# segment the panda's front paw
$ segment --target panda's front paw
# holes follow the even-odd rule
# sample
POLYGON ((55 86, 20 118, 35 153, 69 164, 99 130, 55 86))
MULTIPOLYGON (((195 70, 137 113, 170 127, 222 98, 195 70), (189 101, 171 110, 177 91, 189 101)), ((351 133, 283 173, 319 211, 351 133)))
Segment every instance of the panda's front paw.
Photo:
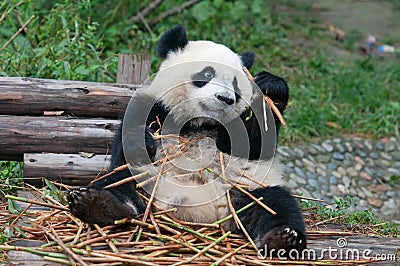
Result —
POLYGON ((115 220, 118 220, 127 217, 131 217, 135 216, 134 210, 127 204, 117 199, 110 191, 102 189, 98 189, 91 187, 80 187, 69 192, 68 199, 70 210, 73 215, 85 222, 102 226, 113 224, 115 220))
POLYGON ((260 244, 261 244, 260 248, 266 251, 268 255, 272 255, 275 258, 280 249, 285 251, 284 256, 288 257, 289 252, 294 249, 300 252, 306 248, 306 238, 303 232, 283 226, 276 228, 272 229, 266 233, 262 239, 260 244))

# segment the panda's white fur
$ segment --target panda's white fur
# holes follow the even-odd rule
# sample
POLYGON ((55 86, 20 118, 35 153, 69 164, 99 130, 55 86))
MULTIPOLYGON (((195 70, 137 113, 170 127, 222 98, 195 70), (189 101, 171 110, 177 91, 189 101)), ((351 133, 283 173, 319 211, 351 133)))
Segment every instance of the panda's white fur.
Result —
MULTIPOLYGON (((222 123, 226 123, 242 114, 250 104, 254 91, 253 85, 243 71, 243 64, 240 57, 226 46, 208 41, 190 41, 183 50, 171 52, 162 64, 150 87, 146 89, 148 93, 160 101, 168 108, 176 121, 187 121, 191 119, 192 124, 199 126, 205 123, 213 123, 214 119, 222 123), (196 87, 192 82, 192 75, 209 66, 215 69, 215 77, 203 87, 196 87), (240 90, 241 99, 229 106, 216 98, 216 93, 226 93, 235 99, 235 91, 232 85, 233 78, 237 78, 237 86, 240 90)), ((220 153, 217 149, 213 139, 203 136, 211 136, 215 133, 202 131, 181 136, 192 141, 184 147, 185 151, 183 156, 179 156, 164 164, 141 166, 138 171, 149 171, 151 178, 161 173, 156 195, 156 203, 165 210, 179 205, 178 211, 174 215, 183 220, 198 222, 213 222, 226 216, 229 212, 225 195, 229 188, 219 175, 223 174, 221 170, 220 153)), ((247 180, 243 175, 250 176, 255 180, 270 185, 284 185, 281 176, 281 168, 276 159, 265 161, 260 160, 254 161, 223 154, 223 164, 226 168, 225 176, 234 182, 238 181, 256 187, 258 183, 247 180)), ((159 145, 156 152, 155 161, 161 160, 167 156, 174 156, 181 151, 174 139, 163 139, 163 145, 159 145)), ((153 190, 154 182, 146 187, 147 192, 153 190)))

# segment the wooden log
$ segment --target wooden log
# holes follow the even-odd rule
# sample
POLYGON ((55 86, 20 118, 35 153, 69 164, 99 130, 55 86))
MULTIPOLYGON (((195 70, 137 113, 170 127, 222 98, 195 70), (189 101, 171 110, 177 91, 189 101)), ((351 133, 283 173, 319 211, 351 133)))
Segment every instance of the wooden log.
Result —
POLYGON ((109 154, 112 146, 114 135, 118 128, 120 120, 92 119, 83 119, 63 117, 44 117, 12 116, 0 115, 0 160, 4 157, 15 160, 23 160, 23 153, 39 153, 43 152, 62 153, 68 153, 91 152, 98 154, 109 154))
POLYGON ((117 75, 116 82, 122 84, 142 84, 145 80, 149 78, 151 69, 151 56, 147 54, 130 54, 118 53, 118 70, 117 75))
POLYGON ((55 180, 64 184, 71 185, 86 185, 100 172, 108 168, 110 161, 110 155, 95 155, 89 158, 83 157, 78 154, 24 154, 24 181, 37 186, 43 185, 43 178, 51 180, 55 180))
POLYGON ((13 77, 0 77, 0 115, 43 115, 44 111, 64 111, 64 115, 91 117, 120 118, 138 85, 129 85, 74 81, 13 77))

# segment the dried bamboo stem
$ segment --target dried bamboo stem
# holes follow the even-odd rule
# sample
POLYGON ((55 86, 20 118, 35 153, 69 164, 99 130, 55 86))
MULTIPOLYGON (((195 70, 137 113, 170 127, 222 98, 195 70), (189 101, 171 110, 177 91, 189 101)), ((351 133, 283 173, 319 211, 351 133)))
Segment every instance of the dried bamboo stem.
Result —
POLYGON ((46 235, 47 235, 61 247, 69 258, 79 263, 83 266, 87 266, 87 264, 78 256, 67 247, 66 246, 60 238, 56 232, 50 224, 48 224, 52 234, 51 234, 44 229, 43 230, 46 235))
POLYGON ((10 195, 6 195, 5 198, 18 201, 35 204, 36 205, 47 207, 57 209, 64 211, 69 211, 69 209, 65 207, 55 205, 46 203, 40 202, 33 200, 20 197, 18 197, 10 195))
POLYGON ((130 164, 128 162, 127 164, 120 166, 114 169, 110 172, 102 176, 98 177, 97 177, 89 183, 89 186, 94 184, 96 182, 112 175, 116 173, 124 170, 129 168, 130 164))
POLYGON ((94 224, 94 226, 98 232, 99 232, 101 236, 105 237, 105 239, 106 243, 107 243, 114 253, 118 253, 119 252, 115 245, 114 244, 109 238, 108 240, 106 233, 96 224, 94 224))
POLYGON ((151 173, 148 171, 141 173, 124 179, 119 181, 106 186, 103 188, 106 189, 113 188, 124 184, 132 181, 136 181, 136 180, 147 176, 151 173))

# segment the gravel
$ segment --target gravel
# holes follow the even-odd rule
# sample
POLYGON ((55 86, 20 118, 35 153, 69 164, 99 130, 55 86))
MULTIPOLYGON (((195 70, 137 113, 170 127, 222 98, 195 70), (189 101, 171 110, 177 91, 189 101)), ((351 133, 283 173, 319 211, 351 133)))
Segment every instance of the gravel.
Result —
POLYGON ((400 173, 400 140, 394 137, 381 139, 376 141, 354 137, 346 137, 323 140, 306 144, 278 147, 277 155, 284 166, 284 178, 293 190, 306 196, 333 201, 333 199, 349 195, 357 199, 356 210, 373 209, 383 218, 394 221, 400 221, 400 185, 399 181, 400 173))

